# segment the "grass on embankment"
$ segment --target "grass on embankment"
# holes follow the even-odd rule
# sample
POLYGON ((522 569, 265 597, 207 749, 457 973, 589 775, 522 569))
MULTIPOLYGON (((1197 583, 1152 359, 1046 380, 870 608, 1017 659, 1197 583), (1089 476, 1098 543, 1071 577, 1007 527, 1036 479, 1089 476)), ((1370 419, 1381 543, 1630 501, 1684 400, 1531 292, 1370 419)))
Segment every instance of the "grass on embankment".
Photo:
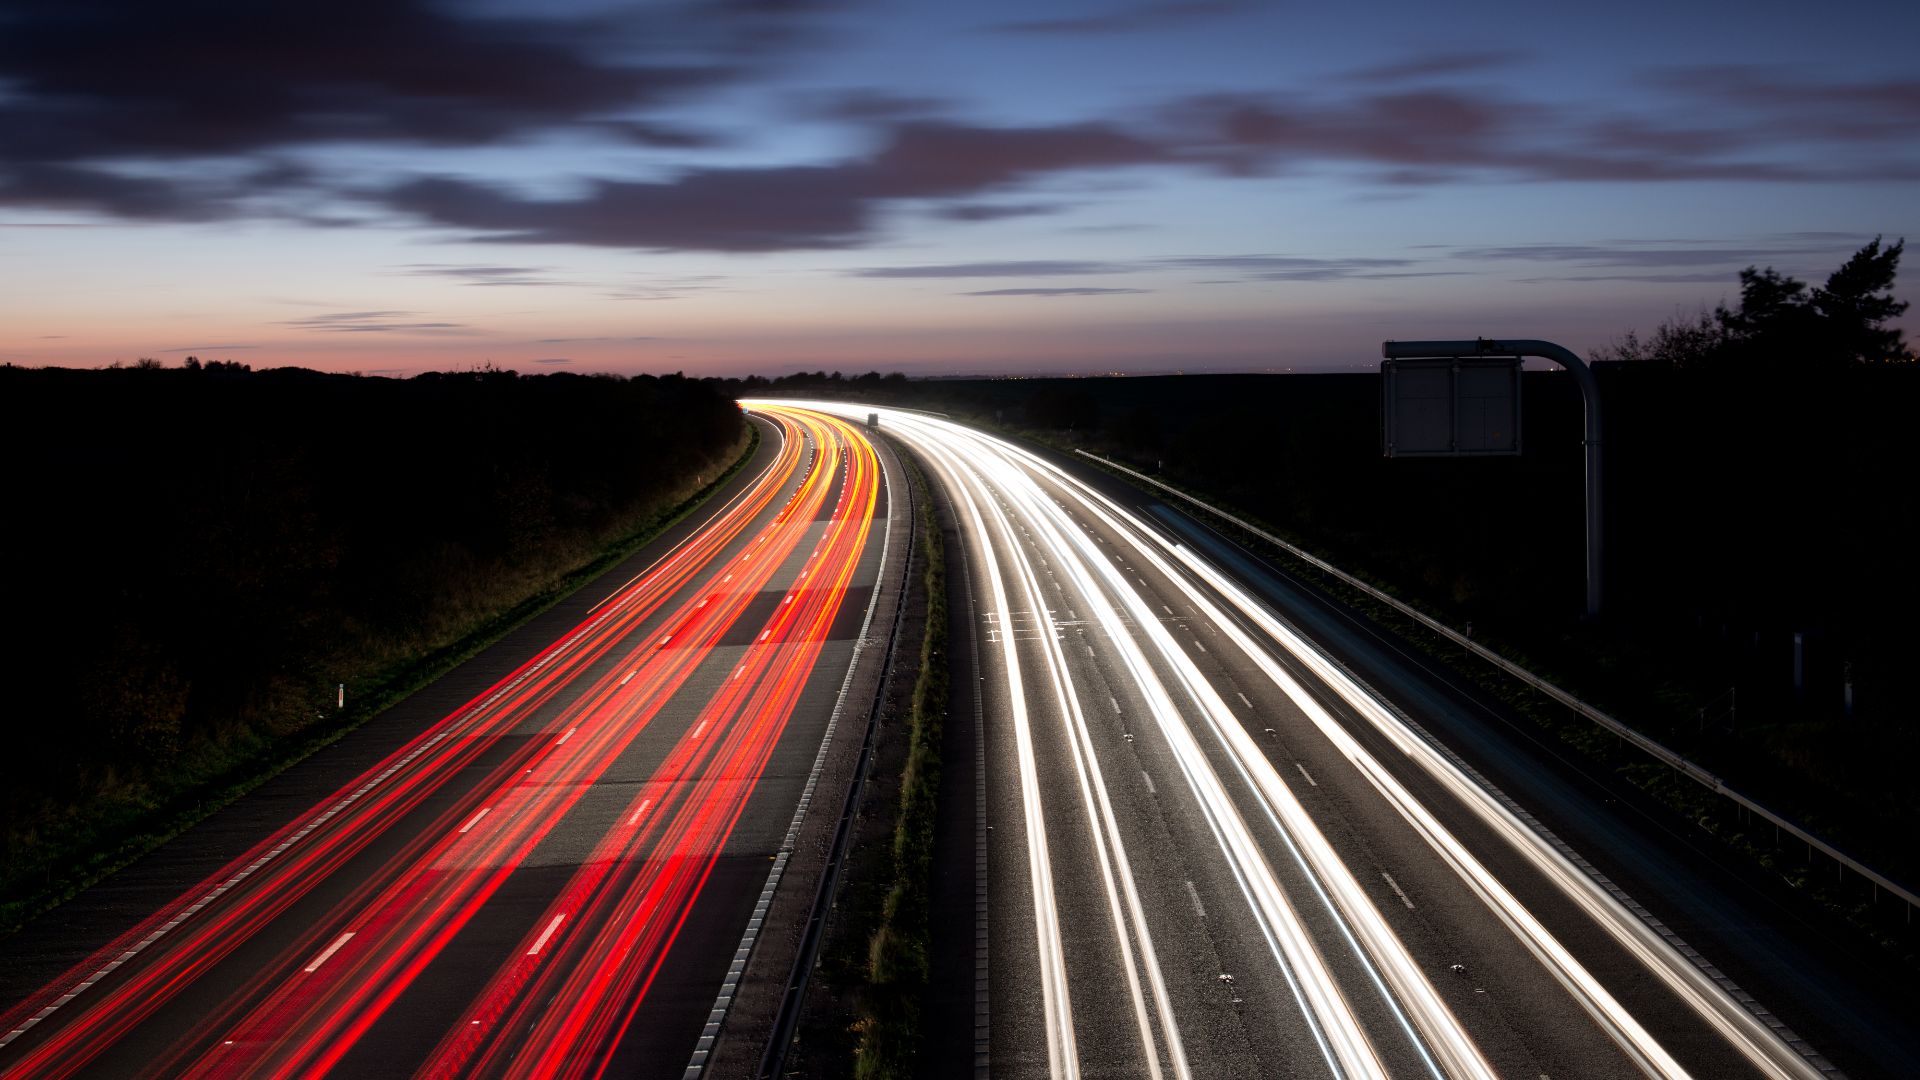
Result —
POLYGON ((927 480, 918 463, 902 454, 918 495, 919 543, 927 601, 925 631, 919 653, 919 672, 909 700, 907 757, 901 777, 898 811, 891 847, 893 872, 876 931, 868 944, 867 983, 861 996, 854 1075, 859 1080, 908 1077, 915 1074, 923 999, 929 974, 931 868, 940 767, 940 740, 949 691, 946 578, 947 570, 944 542, 934 513, 927 480))
POLYGON ((580 589, 696 511, 746 467, 760 444, 758 427, 747 424, 735 459, 716 479, 650 517, 624 537, 509 607, 478 616, 453 640, 425 654, 399 661, 355 681, 348 709, 275 739, 250 732, 232 741, 205 743, 179 756, 170 774, 102 791, 88 817, 40 841, 30 865, 13 867, 0 885, 0 937, 10 936, 29 922, 152 851, 445 674, 580 589))

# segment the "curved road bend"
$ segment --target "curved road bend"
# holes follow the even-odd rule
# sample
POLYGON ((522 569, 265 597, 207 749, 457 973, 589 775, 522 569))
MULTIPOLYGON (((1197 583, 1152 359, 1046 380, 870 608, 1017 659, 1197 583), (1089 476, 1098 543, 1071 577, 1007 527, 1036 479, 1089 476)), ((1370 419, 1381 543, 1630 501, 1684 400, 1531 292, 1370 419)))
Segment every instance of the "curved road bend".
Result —
MULTIPOLYGON (((0 1072, 9 1077, 350 1075, 677 1076, 685 1069, 811 772, 879 576, 886 494, 881 461, 856 426, 815 414, 768 414, 763 466, 677 544, 582 612, 591 588, 564 605, 571 621, 536 620, 548 644, 529 650, 524 631, 443 681, 455 686, 490 667, 499 677, 452 711, 419 717, 401 738, 383 717, 214 819, 278 813, 277 828, 193 878, 165 868, 172 851, 203 859, 208 843, 191 832, 128 874, 175 882, 171 899, 135 912, 115 905, 111 880, 73 907, 119 932, 39 988, 10 986, 0 1024, 0 1072)), ((66 918, 47 918, 4 946, 9 971, 31 970, 59 951, 66 918)))
POLYGON ((929 464, 956 508, 982 639, 989 824, 991 1072, 1008 1077, 1398 1076, 1547 1078, 1817 1076, 1815 1067, 1419 731, 1177 535, 1031 453, 962 426, 914 413, 822 402, 809 406, 863 420, 869 411, 929 464))

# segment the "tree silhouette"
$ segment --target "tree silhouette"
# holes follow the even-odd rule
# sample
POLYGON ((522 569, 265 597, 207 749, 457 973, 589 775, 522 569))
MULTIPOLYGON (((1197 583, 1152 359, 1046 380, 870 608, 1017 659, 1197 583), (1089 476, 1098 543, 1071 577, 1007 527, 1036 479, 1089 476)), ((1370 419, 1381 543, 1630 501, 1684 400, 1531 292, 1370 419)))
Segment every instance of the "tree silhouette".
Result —
POLYGON ((1736 309, 1722 304, 1689 320, 1679 315, 1658 325, 1645 339, 1631 329, 1613 344, 1592 351, 1592 359, 1604 361, 1649 361, 1687 370, 1739 373, 1831 371, 1859 365, 1914 362, 1901 329, 1885 325, 1910 307, 1891 295, 1905 240, 1886 245, 1879 236, 1855 253, 1819 287, 1809 290, 1805 283, 1770 268, 1750 266, 1740 272, 1741 301, 1736 309))
POLYGON ((1908 308, 1890 295, 1905 240, 1884 247, 1877 236, 1831 275, 1824 287, 1808 291, 1806 285, 1769 267, 1763 270, 1751 266, 1740 272, 1741 302, 1737 310, 1720 305, 1714 313, 1724 338, 1710 355, 1712 360, 1734 362, 1743 368, 1792 369, 1831 369, 1861 363, 1878 363, 1912 359, 1905 349, 1901 330, 1883 324, 1908 308))
POLYGON ((1819 316, 1834 339, 1833 347, 1851 363, 1881 363, 1913 360, 1899 328, 1883 326, 1886 322, 1904 313, 1910 304, 1892 299, 1891 292, 1905 239, 1883 248, 1878 236, 1831 275, 1825 286, 1814 290, 1808 304, 1819 316))

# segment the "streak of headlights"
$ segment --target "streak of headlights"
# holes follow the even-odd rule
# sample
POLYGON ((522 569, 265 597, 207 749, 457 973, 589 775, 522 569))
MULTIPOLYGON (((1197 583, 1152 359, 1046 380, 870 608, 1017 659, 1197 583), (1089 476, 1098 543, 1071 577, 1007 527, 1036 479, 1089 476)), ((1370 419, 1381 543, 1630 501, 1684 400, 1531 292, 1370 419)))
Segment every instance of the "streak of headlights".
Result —
MULTIPOLYGON (((1164 550, 1342 698, 1357 713, 1491 827, 1766 1076, 1809 1080, 1822 1074, 1668 942, 1431 745, 1401 722, 1391 709, 1225 575, 1183 545, 1172 542, 1109 499, 1049 463, 1014 449, 1033 468, 1047 472, 1118 528, 1124 521, 1128 532, 1164 550)), ((1688 1074, 1644 1028, 1470 852, 1250 636, 1144 542, 1140 551, 1212 620, 1315 724, 1613 1038, 1651 1076, 1680 1077, 1688 1074)))
MULTIPOLYGON (((1493 1073, 1328 843, 1208 682, 1138 594, 1034 479, 1036 461, 1006 445, 958 426, 887 412, 888 423, 927 452, 948 476, 991 483, 1038 533, 1033 541, 1055 557, 1103 624, 1114 629, 1131 620, 1221 746, 1305 876, 1430 1072, 1442 1073, 1403 1007, 1404 1002, 1452 1076, 1490 1077, 1493 1073)), ((1123 630, 1111 635, 1117 652, 1168 745, 1333 1073, 1338 1076, 1383 1076, 1387 1070, 1220 777, 1141 644, 1123 630)), ((1129 972, 1129 982, 1140 1002, 1106 860, 1110 840, 1161 1019, 1179 1064, 1177 1033, 1139 906, 1078 702, 1051 633, 1044 633, 1050 674, 1067 727, 1129 972)), ((1031 767, 1031 739, 1017 723, 1024 787, 1031 767)), ((999 611, 1009 610, 995 557, 988 570, 999 611)), ((1010 635, 1001 636, 1017 701, 1020 678, 1010 635)), ((1046 610, 1037 579, 1022 566, 1039 618, 1046 610)), ((971 520, 984 536, 977 499, 959 485, 971 520)), ((1005 519, 995 522, 1010 551, 1020 550, 1005 519)), ((1139 1020, 1148 1060, 1157 1061, 1144 1015, 1139 1020)), ((1042 937, 1041 954, 1057 958, 1058 942, 1042 937)), ((826 412, 845 409, 818 402, 826 412)))

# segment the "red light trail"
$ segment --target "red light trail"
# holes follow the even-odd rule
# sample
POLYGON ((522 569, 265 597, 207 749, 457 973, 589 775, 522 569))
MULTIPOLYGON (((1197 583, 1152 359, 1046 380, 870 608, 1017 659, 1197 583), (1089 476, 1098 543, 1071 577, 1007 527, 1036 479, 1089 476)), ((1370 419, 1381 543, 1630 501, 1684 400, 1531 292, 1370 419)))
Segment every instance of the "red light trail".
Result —
POLYGON ((338 1066, 448 951, 491 949, 493 971, 420 1068, 425 1075, 597 1076, 631 1028, 795 710, 861 564, 883 481, 875 451, 853 425, 811 412, 768 411, 783 437, 773 463, 759 479, 677 549, 601 604, 575 630, 290 824, 0 1018, 0 1066, 10 1076, 76 1076, 219 966, 247 961, 256 967, 137 1068, 147 1076, 313 1076, 338 1066), (502 890, 562 861, 572 870, 541 910, 500 904, 502 890), (305 919, 291 936, 283 929, 264 957, 261 931, 280 919, 305 919), (643 783, 610 782, 610 772, 638 768, 636 757, 653 762, 643 783), (589 854, 556 854, 556 832, 565 822, 569 852, 590 829, 589 854), (666 717, 685 726, 667 740, 650 733, 666 717), (641 739, 664 746, 657 758, 634 750, 641 739), (752 621, 772 596, 781 596, 761 625, 752 621), (498 930, 510 909, 518 936, 498 930), (610 808, 610 790, 630 796, 610 808))

